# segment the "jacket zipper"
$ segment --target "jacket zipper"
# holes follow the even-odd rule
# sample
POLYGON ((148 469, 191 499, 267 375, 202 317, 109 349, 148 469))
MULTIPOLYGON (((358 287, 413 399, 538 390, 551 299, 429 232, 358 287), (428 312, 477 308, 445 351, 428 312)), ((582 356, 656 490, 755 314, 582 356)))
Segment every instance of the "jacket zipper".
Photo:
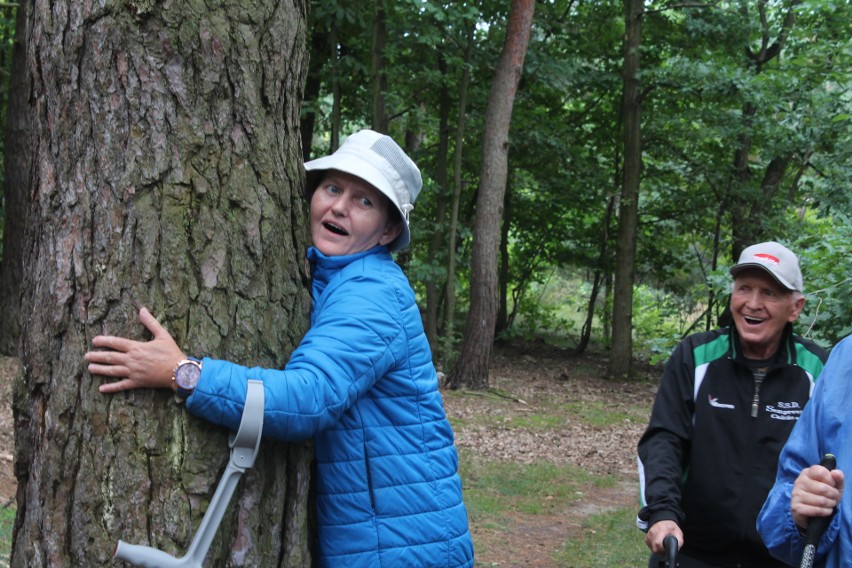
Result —
POLYGON ((760 402, 760 398, 759 394, 761 385, 765 376, 764 374, 759 376, 755 376, 754 388, 754 395, 752 403, 751 414, 751 418, 757 418, 759 409, 760 402))

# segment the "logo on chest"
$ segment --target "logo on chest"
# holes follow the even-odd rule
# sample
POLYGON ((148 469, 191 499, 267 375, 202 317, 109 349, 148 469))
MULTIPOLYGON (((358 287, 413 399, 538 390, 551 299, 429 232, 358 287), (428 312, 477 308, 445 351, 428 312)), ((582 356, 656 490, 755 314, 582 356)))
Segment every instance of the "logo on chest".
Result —
POLYGON ((727 409, 735 409, 735 405, 726 403, 719 402, 717 397, 715 397, 712 395, 708 395, 709 405, 716 408, 727 409))
POLYGON ((765 405, 765 410, 773 420, 790 421, 794 421, 798 419, 802 412, 802 406, 796 401, 784 402, 779 400, 775 405, 769 404, 765 405))

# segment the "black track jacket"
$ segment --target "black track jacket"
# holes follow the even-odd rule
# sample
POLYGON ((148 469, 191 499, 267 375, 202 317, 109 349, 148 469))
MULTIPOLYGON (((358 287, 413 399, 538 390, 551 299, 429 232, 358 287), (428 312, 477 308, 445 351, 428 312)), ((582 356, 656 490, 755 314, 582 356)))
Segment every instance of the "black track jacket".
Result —
POLYGON ((648 426, 638 445, 639 469, 642 506, 637 519, 638 528, 646 531, 658 520, 675 520, 684 532, 683 554, 718 566, 784 566, 770 556, 755 528, 756 518, 775 479, 779 453, 810 395, 815 381, 827 359, 827 352, 819 346, 792 333, 792 325, 787 324, 779 351, 769 363, 769 370, 761 382, 757 381, 742 355, 735 327, 690 335, 678 345, 667 362, 648 426))

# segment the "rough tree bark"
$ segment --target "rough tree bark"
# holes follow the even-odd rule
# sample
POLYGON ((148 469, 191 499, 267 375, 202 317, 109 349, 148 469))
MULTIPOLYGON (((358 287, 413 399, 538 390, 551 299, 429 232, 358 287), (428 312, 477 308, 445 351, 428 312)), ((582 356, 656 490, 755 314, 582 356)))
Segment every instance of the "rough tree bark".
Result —
POLYGON ((621 114, 623 123, 624 159, 622 188, 619 204, 619 212, 614 279, 612 325, 612 343, 607 376, 613 378, 627 377, 630 373, 632 361, 632 322, 634 271, 636 252, 636 237, 638 229, 638 211, 639 189, 642 163, 641 132, 641 98, 639 73, 640 66, 641 22, 644 3, 640 0, 624 0, 626 27, 624 51, 623 90, 621 114))
POLYGON ((471 301, 460 355, 447 381, 453 389, 464 385, 474 389, 488 388, 488 372, 492 350, 498 306, 498 286, 497 263, 503 203, 508 165, 508 135, 514 101, 521 75, 530 35, 535 5, 534 0, 512 0, 504 45, 494 76, 485 118, 485 129, 483 137, 483 156, 474 227, 471 273, 471 301))
POLYGON ((22 253, 26 211, 26 197, 29 184, 30 156, 28 137, 30 116, 28 104, 29 90, 29 77, 26 71, 26 54, 24 41, 26 36, 27 12, 30 4, 28 0, 23 0, 18 3, 15 34, 7 108, 7 119, 4 142, 4 189, 5 211, 2 264, 0 264, 0 332, 0 354, 18 357, 20 330, 20 297, 23 272, 22 253))
MULTIPOLYGON (((11 565, 15 567, 110 566, 116 540, 152 545, 180 557, 187 548, 228 459, 227 432, 191 416, 165 392, 135 391, 107 397, 97 393, 100 378, 87 375, 82 358, 94 335, 105 333, 143 338, 133 301, 150 307, 189 354, 220 356, 251 365, 282 365, 306 327, 309 304, 303 260, 306 237, 305 208, 299 192, 303 176, 299 131, 300 96, 306 73, 306 3, 299 0, 215 3, 90 3, 64 0, 32 4, 26 56, 33 86, 31 200, 26 235, 22 339, 23 379, 15 391, 17 512, 11 565)), ((309 566, 307 500, 310 469, 309 444, 287 446, 264 441, 256 466, 245 475, 207 557, 209 566, 309 566)))

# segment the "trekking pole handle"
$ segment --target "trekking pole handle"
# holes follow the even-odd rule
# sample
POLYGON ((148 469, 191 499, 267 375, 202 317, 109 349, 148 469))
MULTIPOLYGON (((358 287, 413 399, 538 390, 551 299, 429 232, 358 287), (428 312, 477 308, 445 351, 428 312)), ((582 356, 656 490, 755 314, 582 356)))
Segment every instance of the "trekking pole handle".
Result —
MULTIPOLYGON (((812 517, 808 520, 807 527, 807 534, 805 544, 801 561, 800 568, 812 568, 815 559, 817 544, 830 523, 834 513, 830 515, 822 517, 812 517)), ((830 471, 836 468, 836 457, 832 454, 826 453, 820 462, 821 465, 830 471)))
POLYGON ((676 537, 670 534, 671 535, 666 536, 663 542, 666 553, 666 559, 665 566, 668 568, 675 568, 678 564, 678 541, 676 537))

